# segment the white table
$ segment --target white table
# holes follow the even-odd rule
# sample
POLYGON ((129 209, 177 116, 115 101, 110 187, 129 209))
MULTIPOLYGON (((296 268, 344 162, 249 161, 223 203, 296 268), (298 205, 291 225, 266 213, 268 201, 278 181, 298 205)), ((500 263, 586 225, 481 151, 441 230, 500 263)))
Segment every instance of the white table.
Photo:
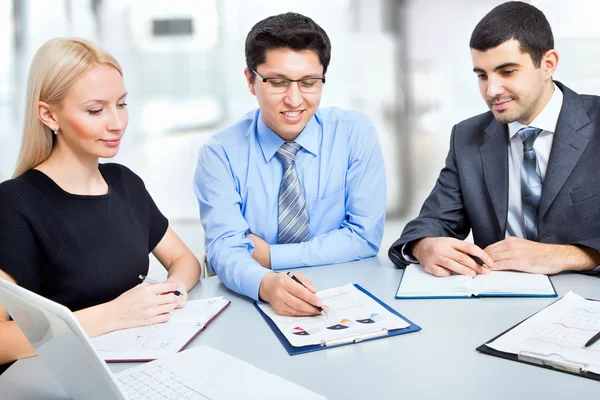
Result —
MULTIPOLYGON (((378 257, 346 264, 308 268, 303 270, 318 288, 339 286, 350 282, 359 284, 422 328, 419 332, 294 356, 288 354, 249 300, 227 290, 216 277, 202 280, 192 292, 190 298, 202 298, 224 295, 233 302, 190 346, 206 344, 325 395, 330 399, 503 399, 597 399, 600 392, 600 382, 477 353, 475 348, 555 300, 551 298, 496 298, 476 299, 396 300, 394 296, 402 273, 391 264, 384 253, 378 257)), ((66 397, 39 359, 35 357, 17 362, 0 377, 0 399, 62 399, 66 397)), ((600 298, 600 278, 575 274, 565 274, 551 278, 560 296, 570 290, 589 298, 600 298)), ((119 371, 137 364, 111 364, 112 371, 119 371)))

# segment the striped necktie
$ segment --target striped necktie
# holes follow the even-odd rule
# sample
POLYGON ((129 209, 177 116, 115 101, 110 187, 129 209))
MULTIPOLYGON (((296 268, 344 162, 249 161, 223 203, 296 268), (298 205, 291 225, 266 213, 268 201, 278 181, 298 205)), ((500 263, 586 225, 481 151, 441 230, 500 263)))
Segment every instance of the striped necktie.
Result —
POLYGON ((284 169, 283 176, 280 187, 278 208, 279 212, 278 221, 278 244, 295 243, 299 243, 308 240, 309 236, 309 222, 303 190, 299 180, 295 166, 296 153, 300 150, 301 146, 294 142, 285 142, 277 151, 277 156, 282 162, 284 169))
POLYGON ((538 208, 542 192, 542 180, 540 171, 535 152, 533 148, 534 142, 543 129, 528 127, 524 127, 517 132, 523 144, 523 160, 521 172, 521 192, 525 233, 526 239, 538 241, 538 208))

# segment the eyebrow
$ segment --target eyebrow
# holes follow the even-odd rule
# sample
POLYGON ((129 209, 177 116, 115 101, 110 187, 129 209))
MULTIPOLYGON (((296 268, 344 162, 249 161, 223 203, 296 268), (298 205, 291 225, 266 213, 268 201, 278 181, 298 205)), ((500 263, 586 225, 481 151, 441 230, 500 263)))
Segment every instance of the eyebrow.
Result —
MULTIPOLYGON (((109 103, 109 102, 105 100, 95 99, 93 100, 89 100, 84 103, 84 104, 93 103, 97 103, 104 104, 109 103)), ((117 101, 119 101, 121 100, 128 95, 128 92, 126 92, 118 98, 117 101)))
MULTIPOLYGON (((274 73, 272 74, 266 74, 262 76, 265 77, 265 75, 270 75, 268 78, 292 79, 284 74, 280 73, 274 73)), ((322 77, 318 75, 320 74, 307 74, 302 77, 298 79, 316 78, 320 78, 322 77)), ((321 75, 323 75, 322 72, 321 75)))
MULTIPOLYGON (((495 67, 493 71, 495 72, 502 69, 509 67, 516 67, 520 66, 520 64, 513 62, 507 62, 509 63, 504 63, 499 65, 495 67)), ((486 73, 486 71, 478 67, 474 67, 473 70, 473 72, 479 72, 486 73)))

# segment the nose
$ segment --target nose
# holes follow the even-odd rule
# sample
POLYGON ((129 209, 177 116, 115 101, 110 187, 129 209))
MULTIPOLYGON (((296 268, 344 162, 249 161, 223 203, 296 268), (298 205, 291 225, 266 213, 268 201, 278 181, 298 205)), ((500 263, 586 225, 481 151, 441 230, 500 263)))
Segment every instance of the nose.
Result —
POLYGON ((492 75, 488 77, 487 84, 487 94, 488 98, 493 98, 502 95, 505 91, 505 89, 503 85, 503 80, 499 77, 492 75))
POLYGON ((300 106, 303 100, 301 91, 299 89, 299 82, 293 82, 288 90, 285 95, 284 99, 284 103, 291 108, 296 108, 300 106))
POLYGON ((113 109, 110 115, 107 127, 109 131, 123 131, 126 127, 128 123, 128 112, 126 108, 121 109, 117 108, 113 109))

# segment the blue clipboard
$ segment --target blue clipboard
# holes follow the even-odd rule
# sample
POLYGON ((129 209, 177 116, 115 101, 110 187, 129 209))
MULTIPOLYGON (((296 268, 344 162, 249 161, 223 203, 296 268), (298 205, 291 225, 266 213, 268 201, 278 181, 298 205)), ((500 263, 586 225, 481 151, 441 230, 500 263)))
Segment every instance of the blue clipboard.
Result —
POLYGON ((298 347, 292 346, 273 321, 262 310, 256 301, 254 304, 256 308, 290 355, 296 355, 337 347, 354 344, 360 342, 374 340, 413 332, 420 331, 422 328, 415 324, 390 307, 358 284, 353 284, 356 288, 370 297, 390 312, 401 318, 409 324, 409 326, 405 328, 386 331, 386 334, 382 335, 369 336, 357 338, 352 341, 333 345, 321 345, 321 344, 298 347))

